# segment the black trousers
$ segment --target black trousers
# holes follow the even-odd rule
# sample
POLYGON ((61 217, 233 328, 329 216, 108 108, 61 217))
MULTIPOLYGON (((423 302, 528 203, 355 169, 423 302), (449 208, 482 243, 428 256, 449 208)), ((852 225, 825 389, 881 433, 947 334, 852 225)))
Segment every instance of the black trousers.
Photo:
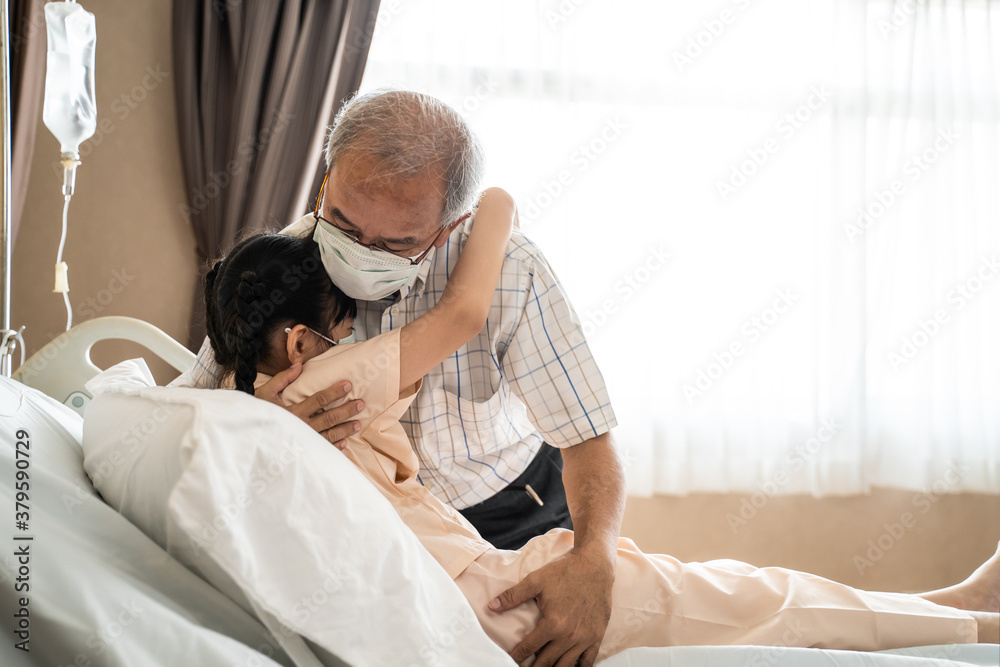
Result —
POLYGON ((515 550, 521 548, 529 539, 557 527, 573 529, 562 479, 562 456, 557 448, 544 444, 528 467, 512 484, 485 501, 459 512, 474 525, 483 537, 497 548, 515 550), (545 503, 541 506, 528 490, 528 486, 545 503))

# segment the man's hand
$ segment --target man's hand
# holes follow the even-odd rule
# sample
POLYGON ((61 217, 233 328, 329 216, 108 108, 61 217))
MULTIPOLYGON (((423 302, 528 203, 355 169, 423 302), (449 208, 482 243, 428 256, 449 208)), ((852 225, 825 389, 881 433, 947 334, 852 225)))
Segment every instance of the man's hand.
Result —
POLYGON ((534 598, 541 612, 541 622, 510 653, 518 663, 537 653, 536 667, 571 667, 577 664, 590 667, 594 664, 611 614, 612 589, 615 573, 618 537, 624 506, 624 473, 610 432, 581 443, 561 450, 563 461, 563 479, 574 528, 574 548, 564 556, 534 571, 518 584, 500 595, 492 604, 500 602, 492 611, 501 612, 534 598))
POLYGON ((346 438, 361 429, 358 421, 347 421, 361 411, 365 404, 360 400, 350 401, 341 406, 324 411, 323 407, 344 398, 352 388, 348 382, 338 382, 294 405, 285 406, 278 395, 301 373, 302 367, 299 363, 279 373, 266 383, 255 389, 255 396, 285 408, 305 422, 341 450, 346 446, 346 438))
POLYGON ((534 667, 572 667, 578 664, 584 667, 590 667, 594 664, 611 615, 611 591, 614 579, 614 565, 606 558, 587 555, 573 551, 527 575, 521 582, 503 593, 489 604, 491 610, 501 613, 531 599, 535 599, 541 613, 540 623, 509 653, 519 665, 531 655, 538 654, 534 667))

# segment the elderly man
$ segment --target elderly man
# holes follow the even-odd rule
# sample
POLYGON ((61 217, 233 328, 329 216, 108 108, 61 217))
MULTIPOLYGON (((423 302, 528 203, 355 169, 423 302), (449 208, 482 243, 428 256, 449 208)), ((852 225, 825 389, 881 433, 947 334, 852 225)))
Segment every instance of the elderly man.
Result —
MULTIPOLYGON (((482 332, 425 378, 422 390, 402 422, 421 461, 420 481, 442 500, 454 506, 496 547, 514 549, 555 526, 575 529, 574 549, 563 558, 540 568, 489 604, 499 614, 534 597, 542 613, 541 623, 511 653, 518 663, 537 653, 536 665, 593 664, 609 619, 615 553, 624 503, 623 474, 609 431, 616 425, 604 384, 582 334, 579 321, 542 253, 517 229, 511 239, 488 322, 482 332)), ((434 307, 467 239, 484 174, 483 151, 469 126, 454 110, 432 97, 407 91, 382 91, 354 97, 341 109, 330 132, 326 155, 328 172, 314 212, 283 231, 298 236, 313 234, 318 218, 342 230, 348 239, 332 245, 329 235, 314 235, 330 279, 359 303, 354 336, 360 341, 409 323, 434 307)), ((355 402, 321 413, 319 408, 343 397, 347 391, 341 382, 290 409, 336 444, 359 427, 349 419, 359 410, 355 402)), ((258 390, 257 396, 278 403, 277 395, 299 372, 292 368, 258 390)), ((212 369, 202 349, 197 367, 212 369)), ((195 376, 194 384, 210 384, 195 376)))

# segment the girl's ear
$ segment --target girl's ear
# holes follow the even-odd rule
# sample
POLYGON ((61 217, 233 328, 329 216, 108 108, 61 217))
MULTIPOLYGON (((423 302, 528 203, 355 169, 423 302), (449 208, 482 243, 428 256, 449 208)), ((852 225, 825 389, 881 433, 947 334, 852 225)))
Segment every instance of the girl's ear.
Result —
POLYGON ((304 325, 298 324, 293 327, 286 328, 285 332, 287 336, 286 345, 286 349, 289 365, 301 362, 303 363, 306 359, 305 355, 306 345, 304 337, 309 329, 304 325))

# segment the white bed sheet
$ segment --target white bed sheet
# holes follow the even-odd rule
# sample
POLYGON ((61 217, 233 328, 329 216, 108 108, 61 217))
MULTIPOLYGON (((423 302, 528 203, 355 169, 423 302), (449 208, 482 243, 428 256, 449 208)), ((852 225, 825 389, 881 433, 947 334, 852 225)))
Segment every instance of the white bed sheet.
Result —
POLYGON ((636 648, 627 650, 600 663, 601 667, 995 667, 1000 664, 1000 646, 988 644, 967 644, 963 645, 931 646, 870 653, 808 648, 738 646, 701 646, 658 648, 636 648))

